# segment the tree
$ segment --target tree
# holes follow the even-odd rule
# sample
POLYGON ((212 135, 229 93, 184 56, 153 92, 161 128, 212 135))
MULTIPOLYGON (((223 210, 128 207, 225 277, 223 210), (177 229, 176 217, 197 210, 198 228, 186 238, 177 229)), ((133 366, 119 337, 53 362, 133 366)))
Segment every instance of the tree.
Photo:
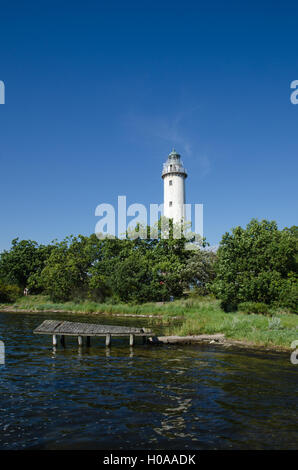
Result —
POLYGON ((276 222, 264 220, 260 223, 254 218, 245 229, 238 227, 234 228, 231 234, 227 233, 223 236, 218 253, 218 261, 216 267, 216 277, 212 288, 217 297, 221 299, 223 308, 228 311, 236 309, 240 302, 252 301, 270 304, 277 302, 281 303, 288 276, 297 274, 297 264, 295 258, 297 254, 297 244, 295 236, 288 230, 279 231, 276 222))
POLYGON ((80 299, 86 297, 88 292, 90 277, 90 272, 92 265, 98 256, 98 250, 101 242, 93 235, 87 237, 80 235, 77 237, 68 237, 60 243, 57 243, 51 253, 41 274, 41 283, 44 289, 51 297, 55 301, 66 301, 72 299, 80 299))
POLYGON ((20 297, 22 291, 21 290, 18 286, 14 285, 10 285, 5 283, 0 280, 0 302, 3 303, 7 303, 14 302, 19 297, 20 297))
POLYGON ((211 275, 208 270, 212 268, 207 254, 195 260, 191 251, 185 249, 186 239, 181 231, 181 226, 173 224, 171 220, 162 219, 156 224, 154 238, 150 238, 151 228, 138 226, 131 237, 128 232, 125 239, 98 239, 95 234, 88 237, 80 235, 67 237, 62 242, 53 242, 49 245, 40 245, 30 240, 13 240, 11 249, 1 254, 0 263, 0 280, 7 284, 17 284, 20 288, 29 287, 31 293, 47 293, 53 301, 63 301, 89 299, 103 302, 108 296, 117 300, 133 302, 158 301, 168 300, 173 296, 177 298, 182 297, 184 287, 187 282, 206 283, 211 275), (204 275, 200 274, 200 269, 204 270, 204 275), (199 265, 200 261, 205 267, 199 265))
POLYGON ((4 282, 14 284, 23 289, 27 286, 31 288, 34 291, 39 289, 39 277, 52 250, 52 246, 38 245, 37 242, 30 240, 20 240, 17 238, 12 241, 12 245, 10 251, 4 251, 0 256, 0 277, 4 282))
POLYGON ((209 293, 210 289, 210 283, 214 280, 215 276, 215 264, 217 257, 215 252, 198 249, 190 252, 184 268, 182 272, 182 275, 185 285, 194 287, 199 294, 205 295, 209 293))
MULTIPOLYGON (((175 239, 171 231, 168 239, 163 239, 160 230, 157 234, 160 238, 141 238, 142 232, 140 227, 140 235, 131 239, 128 233, 125 239, 103 239, 98 258, 90 269, 91 276, 90 285, 94 289, 98 285, 101 291, 109 290, 112 296, 121 301, 140 302, 169 300, 171 296, 180 297, 183 292, 182 271, 188 255, 184 247, 185 238, 175 239)), ((144 229, 148 232, 148 227, 144 229)))

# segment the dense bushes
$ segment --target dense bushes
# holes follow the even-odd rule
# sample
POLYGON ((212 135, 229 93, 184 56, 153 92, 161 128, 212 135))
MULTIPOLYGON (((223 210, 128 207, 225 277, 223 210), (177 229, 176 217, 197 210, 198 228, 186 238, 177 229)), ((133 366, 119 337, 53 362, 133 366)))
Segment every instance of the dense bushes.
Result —
POLYGON ((2 252, 0 256, 0 279, 6 283, 16 285, 23 289, 29 286, 31 293, 39 293, 43 290, 40 284, 40 275, 50 254, 54 247, 54 245, 38 245, 36 241, 14 239, 10 250, 2 252))
POLYGON ((247 313, 251 314, 252 313, 258 314, 259 313, 267 315, 271 314, 268 305, 265 304, 260 302, 243 302, 238 305, 238 310, 247 313))
POLYGON ((0 302, 3 303, 10 303, 16 301, 18 297, 20 297, 22 290, 18 287, 19 286, 6 284, 0 281, 0 302))
POLYGON ((215 254, 185 249, 185 239, 164 238, 154 239, 99 239, 94 235, 89 236, 68 237, 61 242, 45 246, 39 245, 35 242, 14 240, 11 249, 2 253, 0 260, 0 279, 13 281, 21 288, 28 287, 31 293, 46 293, 54 302, 77 301, 86 299, 104 302, 108 297, 109 301, 139 303, 151 301, 165 301, 173 297, 178 298, 182 296, 185 288, 190 284, 200 287, 204 292, 208 292, 206 287, 214 275, 214 266, 215 254))
POLYGON ((238 227, 232 230, 232 234, 226 233, 223 237, 217 254, 218 258, 216 266, 216 278, 211 289, 222 302, 222 307, 227 311, 236 310, 239 303, 248 302, 255 302, 289 308, 293 311, 297 311, 297 231, 293 228, 279 231, 275 222, 252 220, 245 229, 238 227))
POLYGON ((288 277, 288 279, 284 281, 283 286, 281 290, 279 301, 278 303, 283 306, 287 308, 291 311, 298 314, 298 277, 291 273, 288 277))
POLYGON ((297 252, 298 238, 297 226, 279 231, 275 222, 252 220, 245 229, 238 227, 223 236, 217 254, 203 249, 189 250, 185 248, 185 239, 175 239, 171 236, 164 240, 161 235, 158 239, 98 239, 94 234, 90 236, 67 237, 64 241, 41 246, 30 240, 13 240, 11 249, 0 254, 0 279, 2 283, 2 298, 2 302, 10 301, 17 295, 16 286, 20 289, 28 287, 31 293, 46 293, 55 302, 90 300, 98 302, 104 301, 137 303, 163 301, 181 297, 185 291, 190 289, 197 294, 204 295, 212 293, 221 300, 221 304, 225 311, 234 311, 238 308, 250 313, 268 313, 270 309, 280 307, 298 313, 297 252))

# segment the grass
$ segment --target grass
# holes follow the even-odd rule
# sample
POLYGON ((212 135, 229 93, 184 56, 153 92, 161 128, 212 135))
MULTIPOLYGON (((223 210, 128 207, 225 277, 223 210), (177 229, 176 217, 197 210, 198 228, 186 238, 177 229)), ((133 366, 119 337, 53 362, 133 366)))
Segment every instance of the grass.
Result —
POLYGON ((110 303, 98 303, 90 301, 55 303, 51 302, 48 296, 38 295, 34 296, 22 297, 13 304, 10 304, 10 307, 32 311, 46 311, 59 310, 76 312, 81 313, 105 313, 132 314, 179 316, 184 314, 184 308, 180 301, 168 303, 149 303, 134 305, 135 304, 120 303, 116 304, 110 303))
POLYGON ((261 314, 248 314, 239 312, 233 313, 225 313, 218 306, 209 305, 198 307, 196 314, 188 313, 181 325, 174 325, 168 329, 171 334, 180 336, 189 335, 204 334, 224 333, 226 337, 231 339, 249 342, 256 345, 269 346, 277 346, 286 348, 290 348, 293 341, 298 339, 298 315, 287 313, 278 313, 271 317, 265 316, 261 314))
MULTIPOLYGON (((183 299, 165 303, 147 303, 140 305, 101 303, 86 301, 78 303, 71 302, 61 303, 52 303, 47 296, 30 296, 20 298, 11 308, 33 311, 50 311, 57 310, 84 313, 129 314, 149 315, 162 317, 162 321, 166 326, 166 334, 179 336, 205 334, 224 333, 227 338, 248 342, 258 345, 290 348, 292 341, 298 340, 298 315, 282 311, 272 312, 273 316, 269 317, 261 314, 249 314, 240 312, 226 313, 220 308, 219 301, 209 297, 183 299), (175 317, 180 317, 179 323, 175 317)), ((9 307, 7 305, 0 305, 0 309, 9 307)))

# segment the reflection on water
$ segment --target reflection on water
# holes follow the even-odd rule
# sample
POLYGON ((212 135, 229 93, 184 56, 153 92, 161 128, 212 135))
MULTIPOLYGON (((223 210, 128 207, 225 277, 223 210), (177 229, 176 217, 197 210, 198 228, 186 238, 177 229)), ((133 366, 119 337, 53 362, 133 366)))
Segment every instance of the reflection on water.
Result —
MULTIPOLYGON (((33 335, 32 330, 50 314, 39 315, 0 313, 0 338, 6 345, 6 364, 0 366, 0 449, 36 448, 51 449, 81 448, 85 449, 247 449, 295 448, 297 444, 297 380, 298 367, 291 364, 288 355, 273 354, 247 351, 226 350, 217 346, 143 346, 140 339, 134 348, 129 348, 127 338, 113 340, 111 348, 105 348, 104 338, 93 339, 91 347, 79 347, 75 338, 67 338, 66 346, 51 347, 51 336, 33 335)), ((114 319, 98 316, 57 314, 54 318, 114 324, 148 325, 146 319, 114 319)))

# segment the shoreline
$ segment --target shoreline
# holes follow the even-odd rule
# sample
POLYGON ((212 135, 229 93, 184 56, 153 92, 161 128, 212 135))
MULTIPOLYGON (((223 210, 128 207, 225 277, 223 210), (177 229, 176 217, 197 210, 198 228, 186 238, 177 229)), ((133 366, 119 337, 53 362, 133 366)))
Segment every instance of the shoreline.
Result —
MULTIPOLYGON (((88 315, 104 315, 120 317, 132 317, 147 318, 151 318, 164 319, 166 315, 155 314, 157 315, 149 314, 145 314, 123 313, 97 312, 96 311, 92 312, 81 311, 77 310, 53 309, 48 310, 42 309, 19 309, 13 308, 9 306, 2 306, 0 303, 0 312, 15 313, 30 313, 34 314, 43 313, 66 313, 88 315)), ((170 319, 183 319, 183 316, 171 316, 170 319)))
MULTIPOLYGON (((285 353, 293 350, 288 347, 276 345, 269 345, 236 339, 226 337, 224 333, 215 333, 213 334, 189 335, 180 336, 176 335, 157 336, 150 339, 148 344, 157 345, 170 344, 174 345, 205 344, 220 345, 227 348, 232 347, 237 347, 243 349, 285 353)), ((49 313, 47 314, 63 313, 89 315, 102 315, 114 317, 128 317, 158 319, 165 319, 164 315, 124 313, 94 312, 77 311, 58 309, 49 310, 31 309, 17 309, 11 306, 0 305, 0 312, 26 314, 41 314, 49 313)), ((171 316, 170 319, 183 319, 183 316, 171 316)))
POLYGON ((154 344, 177 344, 181 345, 196 344, 205 344, 220 345, 227 348, 231 347, 235 347, 243 349, 256 350, 263 351, 287 353, 293 350, 292 349, 280 346, 271 346, 253 343, 239 340, 235 340, 231 338, 226 338, 224 334, 217 333, 208 335, 206 334, 199 335, 177 336, 176 335, 170 336, 158 336, 154 338, 149 339, 149 343, 154 344))

